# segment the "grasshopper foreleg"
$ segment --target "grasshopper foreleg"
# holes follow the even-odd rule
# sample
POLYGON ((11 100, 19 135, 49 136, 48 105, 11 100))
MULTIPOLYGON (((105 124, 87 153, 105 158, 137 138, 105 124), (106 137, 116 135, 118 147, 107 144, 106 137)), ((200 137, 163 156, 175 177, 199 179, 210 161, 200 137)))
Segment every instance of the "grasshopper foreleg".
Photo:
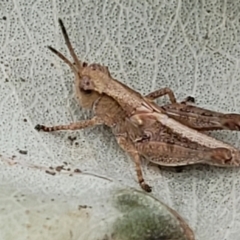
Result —
POLYGON ((102 120, 96 117, 91 118, 93 119, 84 120, 79 122, 71 123, 67 125, 63 125, 49 126, 39 125, 39 124, 35 126, 35 129, 39 131, 50 132, 64 130, 77 130, 93 126, 97 125, 101 125, 102 124, 102 120))

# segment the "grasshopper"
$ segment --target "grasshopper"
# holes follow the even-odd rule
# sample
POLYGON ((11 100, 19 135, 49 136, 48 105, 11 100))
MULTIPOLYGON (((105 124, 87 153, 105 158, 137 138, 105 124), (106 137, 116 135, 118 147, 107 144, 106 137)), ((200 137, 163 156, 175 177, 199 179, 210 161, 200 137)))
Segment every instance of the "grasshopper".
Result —
MULTIPOLYGON (((238 150, 229 145, 219 141, 193 129, 194 128, 202 130, 197 118, 200 111, 192 110, 193 114, 189 117, 187 115, 185 125, 175 120, 173 116, 177 116, 178 120, 182 118, 181 113, 175 114, 176 107, 182 107, 186 109, 190 106, 184 103, 177 103, 174 95, 172 91, 166 88, 151 93, 144 97, 139 93, 118 81, 113 79, 107 67, 94 63, 89 65, 85 62, 80 61, 77 57, 71 44, 65 28, 61 20, 59 19, 60 26, 68 49, 75 63, 73 63, 55 49, 49 46, 50 50, 64 61, 71 69, 75 76, 75 90, 81 106, 85 108, 92 109, 94 113, 94 118, 66 125, 60 125, 49 127, 42 125, 36 125, 35 130, 48 132, 62 130, 76 130, 103 124, 111 128, 119 145, 134 161, 139 184, 145 191, 150 192, 151 188, 144 180, 141 168, 140 157, 144 157, 159 165, 168 166, 179 166, 191 164, 206 163, 206 164, 224 166, 235 166, 239 165, 238 158, 239 154, 238 150), (170 98, 171 104, 164 107, 159 106, 153 102, 153 100, 167 94, 170 98), (192 128, 188 127, 187 125, 194 127, 192 128)), ((213 130, 213 124, 206 118, 205 126, 203 130, 206 130, 206 126, 213 130)), ((217 125, 221 126, 221 122, 217 125)), ((220 118, 215 118, 219 121, 220 118)))

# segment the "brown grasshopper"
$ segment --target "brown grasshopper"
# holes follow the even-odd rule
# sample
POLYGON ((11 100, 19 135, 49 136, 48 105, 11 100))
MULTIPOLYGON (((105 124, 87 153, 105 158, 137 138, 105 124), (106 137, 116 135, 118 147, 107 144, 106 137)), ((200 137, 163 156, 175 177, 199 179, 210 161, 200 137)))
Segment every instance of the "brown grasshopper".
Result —
MULTIPOLYGON (((140 160, 140 156, 146 157, 151 161, 159 165, 172 166, 178 166, 191 164, 204 163, 214 165, 238 165, 238 150, 217 140, 188 127, 173 119, 168 117, 165 110, 153 102, 154 99, 163 95, 168 94, 172 100, 172 107, 170 113, 178 106, 189 107, 185 104, 176 102, 174 94, 167 89, 154 92, 149 94, 145 97, 111 77, 107 67, 96 64, 89 65, 85 62, 81 62, 77 57, 70 42, 65 28, 61 20, 59 20, 66 44, 75 63, 72 63, 58 51, 51 47, 49 49, 61 58, 71 68, 75 75, 75 84, 76 94, 80 101, 81 107, 93 109, 95 116, 91 119, 67 125, 61 125, 50 127, 39 125, 35 127, 38 130, 48 131, 46 132, 61 130, 74 130, 104 124, 110 127, 118 142, 122 149, 126 151, 135 162, 138 181, 142 188, 148 192, 152 189, 145 182, 142 175, 140 160)), ((189 125, 198 126, 196 121, 190 118, 189 125)))

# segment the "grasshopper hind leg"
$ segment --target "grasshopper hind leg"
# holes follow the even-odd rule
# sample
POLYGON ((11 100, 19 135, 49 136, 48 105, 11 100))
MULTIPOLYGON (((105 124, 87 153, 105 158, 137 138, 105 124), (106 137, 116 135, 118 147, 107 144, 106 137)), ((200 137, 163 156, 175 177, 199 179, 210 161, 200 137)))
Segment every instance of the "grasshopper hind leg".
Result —
POLYGON ((146 158, 150 160, 150 162, 157 164, 157 165, 173 167, 190 165, 197 164, 206 164, 211 165, 222 166, 229 165, 232 160, 232 155, 230 150, 226 148, 209 148, 191 149, 191 148, 169 143, 156 141, 146 142, 142 143, 140 142, 135 145, 140 154, 146 158))

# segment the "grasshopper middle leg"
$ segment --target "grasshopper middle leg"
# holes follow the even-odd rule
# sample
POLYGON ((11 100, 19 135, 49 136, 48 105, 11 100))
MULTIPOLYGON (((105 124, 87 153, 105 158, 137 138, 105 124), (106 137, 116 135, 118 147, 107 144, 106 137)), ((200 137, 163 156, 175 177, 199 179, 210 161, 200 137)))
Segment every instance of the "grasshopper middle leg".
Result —
POLYGON ((162 88, 152 92, 146 95, 145 97, 150 99, 153 100, 157 99, 158 98, 163 96, 168 95, 169 98, 171 103, 175 103, 177 102, 175 96, 173 92, 170 88, 166 87, 164 88, 162 88))
MULTIPOLYGON (((164 88, 162 88, 152 92, 146 95, 145 97, 150 99, 153 100, 154 100, 163 96, 168 95, 169 99, 172 104, 177 103, 176 98, 174 93, 170 88, 166 87, 164 88)), ((185 104, 190 103, 194 103, 195 101, 194 97, 189 96, 187 97, 180 103, 185 104)))
POLYGON ((145 184, 145 180, 144 180, 141 168, 141 163, 140 156, 137 150, 132 143, 125 138, 123 137, 116 137, 119 145, 125 152, 127 152, 132 159, 135 163, 135 167, 139 184, 143 190, 148 191, 146 192, 151 192, 151 188, 146 182, 145 184))

